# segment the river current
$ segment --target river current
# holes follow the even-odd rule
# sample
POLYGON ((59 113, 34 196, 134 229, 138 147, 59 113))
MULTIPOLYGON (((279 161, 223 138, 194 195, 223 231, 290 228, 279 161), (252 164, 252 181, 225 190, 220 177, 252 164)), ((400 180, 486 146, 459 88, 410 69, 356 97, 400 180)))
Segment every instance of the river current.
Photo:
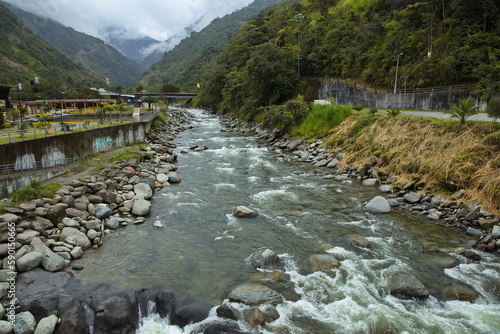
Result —
MULTIPOLYGON (((288 281, 277 288, 288 299, 276 307, 281 318, 263 328, 253 329, 241 322, 242 329, 249 332, 272 333, 284 328, 293 333, 500 333, 500 266, 491 255, 481 252, 482 262, 474 262, 454 253, 455 248, 470 245, 471 240, 464 233, 435 224, 425 218, 401 210, 385 215, 371 215, 363 211, 363 203, 379 194, 375 188, 362 187, 357 180, 340 182, 326 177, 328 170, 316 168, 308 164, 286 162, 279 151, 268 148, 266 142, 253 136, 222 131, 223 127, 216 116, 195 109, 191 111, 196 117, 192 128, 180 134, 176 139, 179 171, 183 181, 155 193, 152 212, 143 225, 132 225, 107 236, 102 249, 87 251, 81 261, 85 268, 77 277, 88 280, 110 280, 122 287, 132 289, 142 286, 168 286, 194 300, 214 306, 221 304, 233 287, 246 282, 261 282, 274 287, 265 270, 257 270, 250 265, 249 258, 256 251, 269 248, 278 254, 288 281), (401 299, 390 294, 387 281, 396 272, 414 273, 430 291, 432 296, 424 300, 401 299), (307 264, 308 258, 324 249, 341 261, 341 266, 326 273, 309 271, 307 264), (442 289, 456 285, 469 286, 479 294, 474 302, 443 299, 442 289), (260 211, 260 216, 252 219, 236 219, 232 215, 233 208, 242 205, 260 211), (373 244, 370 249, 354 247, 347 242, 345 236, 354 233, 365 237, 373 244), (451 256, 455 257, 461 264, 444 270, 439 264, 451 256), (152 226, 154 221, 160 221, 165 227, 159 230, 152 226), (202 151, 190 150, 197 145, 208 147, 202 151)), ((137 334, 170 333, 192 333, 200 324, 193 324, 180 329, 154 313, 143 318, 137 334)), ((214 307, 207 322, 216 317, 214 307)), ((243 305, 232 303, 237 309, 244 309, 243 305)))

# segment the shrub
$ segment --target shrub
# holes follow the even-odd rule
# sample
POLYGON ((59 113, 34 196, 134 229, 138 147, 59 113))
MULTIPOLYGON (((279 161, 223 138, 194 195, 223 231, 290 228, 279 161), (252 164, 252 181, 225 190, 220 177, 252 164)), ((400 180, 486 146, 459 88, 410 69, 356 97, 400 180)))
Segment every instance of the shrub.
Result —
POLYGON ((62 185, 54 183, 46 184, 42 184, 41 180, 35 179, 31 179, 29 183, 19 188, 12 193, 12 200, 16 203, 20 203, 29 201, 35 199, 45 197, 49 197, 53 195, 62 185))
POLYGON ((364 109, 364 105, 360 104, 356 104, 352 106, 352 109, 358 111, 362 111, 360 110, 364 109))
POLYGON ((371 107, 369 110, 369 112, 371 115, 375 115, 378 111, 379 110, 375 107, 371 107))
POLYGON ((389 117, 395 117, 401 114, 401 113, 400 109, 389 109, 387 112, 389 117))
POLYGON ((345 105, 319 105, 315 104, 303 122, 292 131, 294 135, 307 138, 321 138, 327 135, 330 130, 342 122, 347 117, 352 114, 352 110, 351 106, 345 105))
POLYGON ((497 118, 500 118, 500 99, 493 99, 489 101, 488 106, 486 110, 486 114, 487 113, 489 117, 493 118, 496 123, 497 118))
MULTIPOLYGON (((266 109, 266 113, 263 124, 267 128, 277 128, 281 130, 289 130, 295 125, 299 124, 306 116, 309 112, 309 105, 305 102, 301 96, 296 99, 290 100, 281 105, 277 106, 271 106, 266 109)), ((262 112, 261 108, 257 112, 262 112)))
POLYGON ((457 104, 450 104, 452 110, 444 112, 452 115, 450 117, 459 119, 460 123, 464 124, 467 119, 468 118, 478 113, 479 106, 475 106, 475 104, 473 100, 469 98, 465 99, 459 99, 457 104))

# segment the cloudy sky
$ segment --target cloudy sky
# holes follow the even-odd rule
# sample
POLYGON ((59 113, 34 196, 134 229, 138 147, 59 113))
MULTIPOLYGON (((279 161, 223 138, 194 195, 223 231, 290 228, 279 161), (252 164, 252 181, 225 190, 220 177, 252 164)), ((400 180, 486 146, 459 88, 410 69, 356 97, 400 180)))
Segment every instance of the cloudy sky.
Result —
POLYGON ((196 31, 200 30, 214 19, 225 15, 250 4, 254 0, 4 0, 28 11, 43 16, 52 18, 77 30, 106 40, 110 30, 122 38, 133 39, 148 36, 157 40, 163 41, 174 36, 184 34, 184 27, 191 27, 196 31))

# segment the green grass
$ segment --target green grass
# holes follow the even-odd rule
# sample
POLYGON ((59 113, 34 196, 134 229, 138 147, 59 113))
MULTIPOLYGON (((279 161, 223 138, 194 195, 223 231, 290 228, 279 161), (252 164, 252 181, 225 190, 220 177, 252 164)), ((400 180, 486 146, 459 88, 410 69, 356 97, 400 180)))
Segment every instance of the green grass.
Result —
POLYGON ((60 189, 62 185, 57 183, 51 183, 43 184, 40 180, 36 179, 32 179, 29 183, 19 188, 12 193, 11 198, 14 203, 21 203, 31 201, 31 200, 46 197, 51 197, 60 189))
POLYGON ((125 150, 116 156, 110 161, 115 162, 126 160, 129 160, 135 158, 141 158, 141 153, 136 151, 133 151, 129 149, 125 149, 125 150))
POLYGON ((329 133, 332 128, 338 125, 347 117, 352 114, 352 107, 347 105, 319 105, 315 104, 303 122, 292 129, 292 135, 295 136, 305 138, 323 138, 329 133))

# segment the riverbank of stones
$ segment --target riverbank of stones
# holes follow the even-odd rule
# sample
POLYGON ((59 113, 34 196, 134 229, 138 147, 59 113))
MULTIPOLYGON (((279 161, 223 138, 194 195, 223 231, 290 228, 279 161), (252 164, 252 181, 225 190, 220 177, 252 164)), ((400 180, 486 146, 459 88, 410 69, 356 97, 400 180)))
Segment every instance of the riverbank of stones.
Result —
MULTIPOLYGON (((20 293, 16 295, 21 311, 15 318, 15 333, 74 333, 87 333, 81 317, 83 301, 76 296, 65 297, 58 292, 52 291, 55 295, 45 299, 36 299, 36 305, 31 304, 33 297, 18 291, 26 292, 27 285, 38 286, 37 280, 33 279, 26 283, 26 278, 33 277, 30 272, 37 272, 36 277, 44 276, 40 272, 57 272, 71 266, 75 271, 85 269, 76 262, 88 248, 97 248, 102 245, 107 235, 130 224, 142 224, 151 209, 151 199, 155 191, 182 181, 176 165, 177 155, 174 151, 175 146, 169 142, 180 132, 186 129, 185 124, 191 120, 191 115, 183 110, 170 112, 168 122, 159 126, 157 130, 147 135, 150 145, 142 150, 139 157, 111 165, 83 180, 74 180, 60 188, 53 197, 37 199, 14 207, 4 207, 6 214, 0 215, 0 297, 3 302, 0 306, 0 320, 5 316, 4 305, 12 300, 6 299, 9 288, 8 278, 17 276, 16 290, 20 293), (78 314, 67 317, 66 302, 79 309, 78 314), (35 312, 43 305, 46 311, 41 314, 35 312)), ((95 333, 112 333, 115 327, 131 333, 137 325, 133 320, 137 313, 120 311, 116 307, 128 310, 132 305, 125 292, 109 289, 113 294, 104 293, 105 300, 96 304, 86 304, 94 313, 97 320, 101 317, 105 319, 101 328, 97 325, 95 333)), ((6 318, 0 321, 0 333, 11 333, 13 328, 6 318)), ((33 288, 27 290, 37 294, 44 289, 40 284, 39 289, 33 288)), ((94 300, 99 300, 101 296, 89 292, 94 300)), ((59 278, 55 276, 47 276, 46 281, 59 278)))
MULTIPOLYGON (((497 253, 500 249, 500 218, 484 210, 479 201, 463 201, 463 190, 459 189, 448 199, 425 191, 425 184, 416 180, 401 186, 396 185, 397 177, 389 174, 377 168, 378 161, 377 157, 372 157, 369 163, 361 166, 350 166, 344 167, 339 164, 345 156, 342 152, 332 152, 320 139, 312 142, 295 138, 276 130, 267 130, 262 128, 260 124, 250 124, 236 117, 230 116, 222 116, 223 123, 229 130, 244 133, 251 133, 267 140, 270 147, 281 150, 287 153, 280 156, 285 160, 308 163, 318 168, 318 175, 322 175, 326 179, 330 179, 342 182, 358 182, 367 187, 377 187, 381 194, 364 205, 363 209, 368 212, 377 214, 390 212, 399 208, 408 210, 415 214, 427 217, 428 219, 444 225, 461 229, 476 240, 473 247, 478 250, 497 253)), ((456 249, 459 253, 477 260, 479 255, 473 252, 466 252, 462 249, 456 249)))

